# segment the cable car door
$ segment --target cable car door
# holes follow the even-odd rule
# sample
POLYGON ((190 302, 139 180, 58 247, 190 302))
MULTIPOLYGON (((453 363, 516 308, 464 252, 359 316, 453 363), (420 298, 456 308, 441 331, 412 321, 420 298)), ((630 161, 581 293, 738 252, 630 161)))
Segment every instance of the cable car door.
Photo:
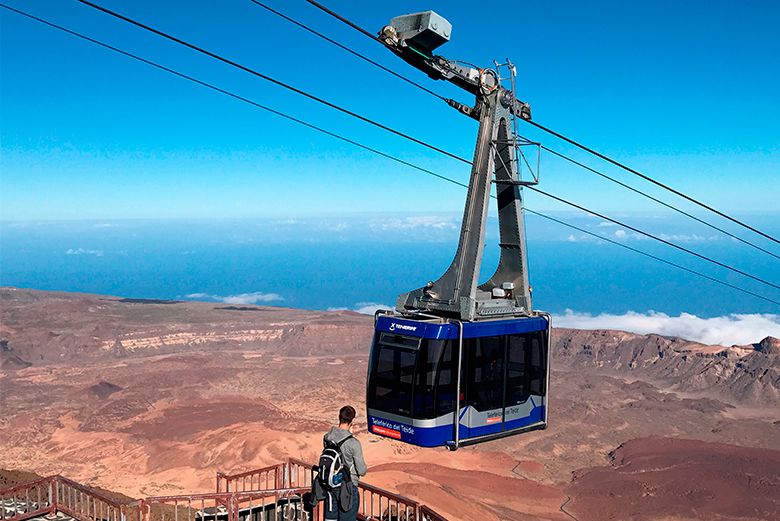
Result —
POLYGON ((461 409, 460 432, 461 438, 470 438, 499 433, 504 430, 505 359, 505 344, 501 336, 464 339, 463 360, 463 376, 462 381, 465 385, 462 389, 465 407, 461 409))
POLYGON ((506 355, 506 372, 504 426, 506 431, 523 427, 541 420, 540 414, 544 411, 537 407, 542 404, 541 390, 536 390, 536 401, 534 397, 534 382, 542 380, 544 368, 541 357, 540 332, 510 335, 505 338, 507 348, 506 355))

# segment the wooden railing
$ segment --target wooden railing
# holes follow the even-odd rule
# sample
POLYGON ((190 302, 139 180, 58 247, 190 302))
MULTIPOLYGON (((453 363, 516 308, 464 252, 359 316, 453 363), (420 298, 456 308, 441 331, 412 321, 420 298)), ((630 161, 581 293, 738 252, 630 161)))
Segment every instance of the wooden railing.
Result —
MULTIPOLYGON (((363 482, 359 482, 360 503, 357 518, 362 520, 399 521, 415 521, 419 520, 436 521, 448 521, 430 508, 403 496, 363 482)), ((286 462, 278 465, 230 475, 222 473, 217 473, 217 490, 242 491, 246 490, 247 483, 251 486, 260 482, 272 482, 267 476, 275 476, 277 486, 309 491, 312 483, 312 465, 300 460, 291 458, 286 462)), ((316 520, 321 519, 319 512, 321 505, 312 513, 312 519, 316 520)))
MULTIPOLYGON (((311 510, 305 507, 306 496, 312 485, 312 465, 300 460, 290 459, 283 463, 236 474, 217 473, 215 493, 149 497, 139 501, 124 503, 115 500, 91 488, 60 476, 52 476, 0 491, 0 521, 21 521, 59 512, 81 521, 323 521, 325 505, 321 502, 311 510)), ((411 499, 360 481, 358 485, 360 497, 358 519, 365 521, 447 521, 443 516, 411 499)))
POLYGON ((216 493, 277 489, 281 487, 283 482, 279 475, 280 465, 273 465, 266 467, 231 475, 227 475, 220 472, 217 473, 216 482, 216 493))
POLYGON ((140 501, 138 521, 286 521, 306 521, 310 519, 302 502, 302 496, 309 489, 299 488, 284 488, 280 489, 167 496, 148 497, 140 501))
POLYGON ((0 491, 0 521, 20 521, 57 512, 61 512, 80 521, 126 521, 127 512, 132 505, 118 502, 91 488, 58 475, 44 478, 0 491))

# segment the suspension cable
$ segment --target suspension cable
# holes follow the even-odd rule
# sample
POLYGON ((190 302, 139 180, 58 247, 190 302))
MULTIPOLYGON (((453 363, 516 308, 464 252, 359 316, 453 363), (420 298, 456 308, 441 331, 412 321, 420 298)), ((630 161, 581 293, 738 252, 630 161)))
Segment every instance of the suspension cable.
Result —
POLYGON ((734 234, 724 229, 710 223, 692 214, 674 206, 614 178, 602 172, 580 162, 564 154, 558 152, 544 145, 540 145, 542 149, 554 155, 612 182, 672 210, 700 223, 723 234, 780 260, 780 256, 734 234))
POLYGON ((523 119, 528 123, 591 154, 664 189, 720 216, 760 235, 780 245, 780 240, 765 233, 700 201, 655 179, 627 166, 622 163, 596 151, 576 141, 550 129, 534 121, 523 119))
MULTIPOLYGON (((780 240, 739 220, 720 211, 715 208, 700 201, 653 178, 623 164, 542 125, 532 120, 522 119, 524 121, 544 131, 612 164, 695 204, 768 239, 780 245, 780 240)), ((311 4, 360 32, 381 43, 379 39, 361 27, 314 0, 305 0, 311 4)), ((699 222, 718 230, 740 241, 775 257, 780 258, 776 255, 754 244, 722 230, 700 219, 692 217, 699 222)), ((664 206, 672 207, 663 202, 664 206)), ((682 211, 674 208, 677 211, 682 211)))
MULTIPOLYGON (((228 64, 326 105, 402 137, 470 165, 473 163, 464 158, 384 125, 297 88, 209 51, 118 13, 87 0, 76 0, 81 3, 158 35, 228 64)), ((687 252, 707 261, 780 290, 780 286, 723 263, 647 233, 640 230, 640 233, 681 250, 687 252)), ((595 212, 583 209, 595 215, 600 215, 595 212)), ((574 204, 566 201, 567 204, 574 204)))
MULTIPOLYGON (((174 70, 78 33, 29 14, 0 3, 0 7, 7 9, 65 32, 155 67, 257 107, 359 147, 459 186, 468 188, 465 184, 367 146, 265 106, 253 101, 174 70)), ((689 269, 664 260, 642 251, 593 233, 586 230, 526 208, 529 212, 542 217, 628 249, 705 278, 769 302, 780 305, 777 301, 689 269)), ((588 209, 532 187, 527 187, 533 190, 564 203, 617 224, 713 263, 764 283, 780 289, 780 287, 741 271, 662 239, 588 209)))
POLYGON ((347 52, 365 61, 435 97, 443 101, 447 101, 446 97, 442 96, 430 89, 396 72, 368 57, 354 50, 319 32, 305 24, 296 20, 269 6, 257 0, 250 0, 250 1, 276 15, 305 30, 325 40, 347 52))
POLYGON ((365 122, 457 160, 471 164, 468 160, 402 132, 392 128, 307 92, 248 67, 164 32, 154 28, 116 12, 87 0, 75 0, 81 3, 150 32, 201 53, 212 58, 232 66, 291 91, 365 122))
POLYGON ((330 15, 375 41, 379 41, 377 36, 366 30, 342 16, 336 13, 330 9, 319 3, 313 0, 305 0, 309 3, 330 15))
POLYGON ((759 277, 754 276, 748 273, 713 259, 667 240, 611 218, 577 204, 554 195, 532 186, 527 186, 528 189, 580 210, 601 218, 645 236, 714 264, 777 289, 780 289, 780 286, 759 277))
POLYGON ((773 302, 775 301, 762 296, 740 287, 683 266, 617 241, 577 226, 558 219, 551 216, 534 211, 525 207, 525 211, 551 221, 581 232, 596 238, 621 247, 679 269, 706 279, 719 284, 756 297, 773 302))

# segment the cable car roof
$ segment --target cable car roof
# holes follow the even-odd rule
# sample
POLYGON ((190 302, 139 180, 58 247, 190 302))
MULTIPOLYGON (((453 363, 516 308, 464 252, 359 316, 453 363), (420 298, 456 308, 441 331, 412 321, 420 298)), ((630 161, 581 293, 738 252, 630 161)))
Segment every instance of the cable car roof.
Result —
MULTIPOLYGON (((378 315, 375 331, 380 332, 386 332, 423 338, 444 340, 449 339, 457 339, 459 334, 458 326, 454 323, 435 320, 420 320, 390 315, 378 315)), ((507 335, 547 330, 548 326, 548 319, 544 316, 533 316, 531 317, 489 320, 474 322, 463 322, 463 338, 470 338, 507 335)))

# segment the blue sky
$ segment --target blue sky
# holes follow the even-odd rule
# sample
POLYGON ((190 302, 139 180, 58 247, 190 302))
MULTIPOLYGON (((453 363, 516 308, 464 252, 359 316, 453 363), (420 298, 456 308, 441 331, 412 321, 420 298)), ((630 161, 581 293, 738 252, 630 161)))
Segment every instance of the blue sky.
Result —
MULTIPOLYGON (((316 215, 364 212, 460 212, 464 191, 288 122, 249 106, 0 9, 2 74, 2 188, 0 216, 3 220, 185 217, 196 218, 316 215)), ((499 2, 491 9, 506 26, 475 12, 473 2, 431 1, 353 2, 331 0, 327 4, 372 31, 398 14, 434 8, 454 26, 452 41, 439 49, 444 56, 486 65, 509 56, 519 67, 521 98, 532 103, 535 119, 727 211, 742 214, 776 212, 780 165, 779 40, 775 34, 780 4, 771 1, 643 2, 499 2)), ((244 0, 168 2, 102 0, 102 4, 466 157, 471 157, 477 124, 436 100, 244 0)), ((8 4, 164 64, 466 182, 466 166, 390 135, 71 1, 7 1, 8 4)), ((655 212, 650 204, 547 155, 543 160, 543 188, 602 211, 655 212)), ((267 3, 443 94, 469 103, 469 97, 452 86, 427 79, 385 50, 300 0, 267 3)), ((662 194, 528 127, 528 135, 661 196, 662 194)), ((527 205, 540 211, 561 208, 531 193, 527 205)))

